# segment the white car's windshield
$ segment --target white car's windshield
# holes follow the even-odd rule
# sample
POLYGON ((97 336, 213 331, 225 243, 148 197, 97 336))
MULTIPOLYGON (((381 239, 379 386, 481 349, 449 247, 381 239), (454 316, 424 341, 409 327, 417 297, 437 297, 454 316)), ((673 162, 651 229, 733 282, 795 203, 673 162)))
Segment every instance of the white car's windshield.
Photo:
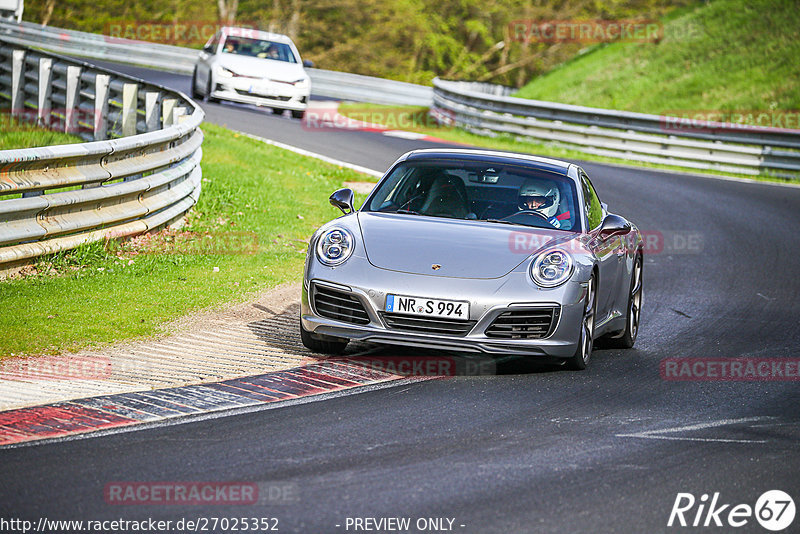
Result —
POLYGON ((270 59, 292 63, 297 63, 297 60, 291 48, 288 44, 259 39, 237 36, 228 36, 226 39, 222 49, 222 53, 242 55, 266 59, 270 59))
POLYGON ((580 232, 579 213, 576 191, 573 181, 561 175, 520 165, 493 165, 485 163, 450 161, 428 161, 400 164, 382 183, 364 207, 364 211, 411 214, 459 219, 478 220, 580 232))

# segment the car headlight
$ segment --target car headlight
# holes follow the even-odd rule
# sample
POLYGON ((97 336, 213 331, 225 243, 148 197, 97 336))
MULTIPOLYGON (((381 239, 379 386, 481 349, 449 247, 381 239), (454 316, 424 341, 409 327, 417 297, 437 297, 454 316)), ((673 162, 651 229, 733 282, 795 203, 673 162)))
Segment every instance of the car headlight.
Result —
POLYGON ((246 78, 259 79, 259 76, 254 76, 237 73, 225 67, 218 65, 216 68, 216 72, 218 76, 226 78, 233 78, 237 77, 242 78, 246 78))
POLYGON ((230 78, 236 76, 236 73, 224 67, 217 65, 216 70, 216 74, 221 77, 230 78))
POLYGON ((565 282, 572 274, 574 270, 574 264, 572 256, 567 252, 561 249, 553 249, 538 256, 531 266, 530 273, 532 278, 535 283, 542 287, 555 287, 565 282))
POLYGON ((344 263, 352 254, 354 247, 354 240, 352 235, 349 231, 339 227, 335 227, 326 231, 319 237, 316 247, 316 255, 320 262, 328 266, 335 266, 344 263))
POLYGON ((293 85, 301 87, 308 85, 309 79, 307 78, 302 78, 291 82, 292 84, 293 85))

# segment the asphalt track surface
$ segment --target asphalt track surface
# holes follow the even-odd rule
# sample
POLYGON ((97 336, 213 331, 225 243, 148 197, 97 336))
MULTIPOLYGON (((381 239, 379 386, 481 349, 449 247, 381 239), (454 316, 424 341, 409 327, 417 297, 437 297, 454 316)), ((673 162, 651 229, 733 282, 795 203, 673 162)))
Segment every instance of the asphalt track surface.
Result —
MULTIPOLYGON (((800 505, 800 392, 797 382, 664 381, 658 368, 662 359, 680 357, 800 358, 800 233, 800 189, 729 181, 585 163, 603 201, 647 231, 696 239, 688 250, 647 254, 645 262, 645 301, 640 335, 634 350, 596 350, 587 372, 569 372, 518 359, 495 361, 497 374, 431 380, 280 408, 131 432, 0 451, 0 511, 3 517, 83 519, 215 517, 278 517, 281 532, 346 532, 347 517, 452 517, 454 532, 664 532, 695 530, 666 527, 677 492, 719 494, 720 503, 753 505, 763 491, 786 490, 800 505), (103 488, 113 481, 244 481, 291 487, 291 496, 250 506, 112 506, 103 501, 103 488)), ((363 132, 317 132, 304 129, 299 121, 240 106, 203 104, 208 120, 381 171, 405 150, 432 144, 363 132)), ((120 69, 188 92, 188 77, 127 67, 120 69)), ((753 518, 736 532, 767 532, 753 518)), ((800 530, 799 517, 786 532, 800 530)))

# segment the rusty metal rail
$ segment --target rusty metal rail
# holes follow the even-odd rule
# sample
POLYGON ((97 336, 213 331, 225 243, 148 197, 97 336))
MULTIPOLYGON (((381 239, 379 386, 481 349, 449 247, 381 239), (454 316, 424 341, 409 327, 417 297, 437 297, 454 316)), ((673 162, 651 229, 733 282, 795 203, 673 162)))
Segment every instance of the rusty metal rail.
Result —
POLYGON ((181 93, 84 63, 0 40, 0 100, 15 119, 30 121, 46 127, 78 135, 91 142, 44 147, 0 151, 0 273, 15 265, 41 255, 70 249, 89 242, 137 234, 175 223, 197 202, 201 185, 202 132, 199 127, 204 115, 201 108, 181 93))

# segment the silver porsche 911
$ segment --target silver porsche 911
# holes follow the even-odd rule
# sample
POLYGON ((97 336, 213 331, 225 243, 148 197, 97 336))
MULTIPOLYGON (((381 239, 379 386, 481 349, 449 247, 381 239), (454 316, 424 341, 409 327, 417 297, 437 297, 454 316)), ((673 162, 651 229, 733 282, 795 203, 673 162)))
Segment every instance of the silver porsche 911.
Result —
POLYGON ((322 226, 311 238, 305 266, 301 308, 301 339, 314 352, 335 353, 343 351, 350 339, 441 349, 557 358, 576 370, 586 368, 595 341, 602 337, 608 346, 632 348, 638 332, 642 299, 642 238, 637 228, 622 217, 608 212, 583 169, 572 163, 518 154, 465 149, 433 149, 408 152, 392 165, 358 211, 353 206, 354 193, 348 189, 337 190, 329 200, 346 214, 322 226))

